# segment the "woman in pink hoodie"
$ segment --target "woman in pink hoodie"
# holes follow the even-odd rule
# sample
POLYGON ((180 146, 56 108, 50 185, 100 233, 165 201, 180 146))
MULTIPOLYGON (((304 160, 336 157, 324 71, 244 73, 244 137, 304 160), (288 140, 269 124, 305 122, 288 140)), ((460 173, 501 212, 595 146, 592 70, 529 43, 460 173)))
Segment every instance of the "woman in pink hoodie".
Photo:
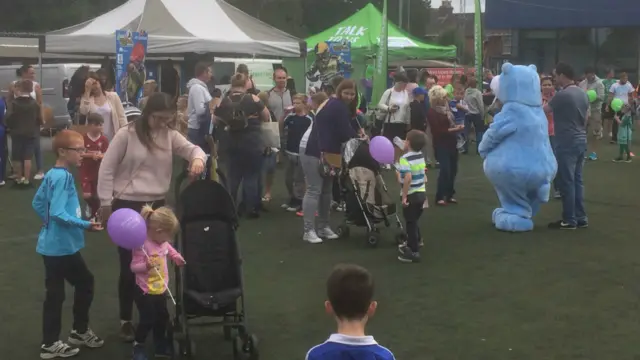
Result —
MULTIPOLYGON (((189 142, 176 128, 175 102, 165 93, 154 93, 148 99, 141 118, 118 130, 110 144, 99 169, 97 191, 101 206, 100 214, 102 222, 106 223, 112 210, 127 208, 140 212, 144 205, 149 204, 154 208, 163 206, 173 178, 173 157, 176 155, 188 161, 190 175, 194 177, 200 175, 203 171, 207 157, 201 148, 189 142)), ((134 298, 135 278, 130 268, 131 258, 131 251, 123 248, 118 248, 120 263, 120 273, 118 291, 120 303, 121 337, 126 341, 133 341, 135 330, 131 322, 134 298)))

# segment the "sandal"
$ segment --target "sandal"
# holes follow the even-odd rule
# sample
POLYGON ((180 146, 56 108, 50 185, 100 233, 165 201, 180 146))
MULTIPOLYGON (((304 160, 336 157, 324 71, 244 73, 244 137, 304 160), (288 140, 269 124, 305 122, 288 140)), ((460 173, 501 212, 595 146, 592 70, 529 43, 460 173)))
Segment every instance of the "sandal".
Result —
POLYGON ((438 200, 436 204, 439 206, 446 206, 447 203, 443 200, 438 200))
POLYGON ((263 196, 261 200, 262 200, 262 202, 270 203, 269 202, 271 201, 271 197, 269 196, 263 196))

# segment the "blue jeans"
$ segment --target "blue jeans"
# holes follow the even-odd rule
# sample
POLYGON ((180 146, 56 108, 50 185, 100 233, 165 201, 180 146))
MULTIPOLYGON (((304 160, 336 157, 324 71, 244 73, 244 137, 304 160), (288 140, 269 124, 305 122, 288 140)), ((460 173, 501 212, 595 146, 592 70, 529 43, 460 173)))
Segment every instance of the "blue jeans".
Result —
POLYGON ((439 163, 439 171, 437 183, 436 202, 441 200, 448 201, 455 195, 455 180, 458 169, 458 150, 439 147, 435 149, 436 154, 436 158, 439 163))
POLYGON ((257 211, 260 209, 261 201, 261 197, 259 189, 260 185, 260 179, 262 175, 263 161, 264 158, 261 152, 237 151, 238 149, 228 152, 228 175, 229 189, 232 197, 236 202, 240 185, 242 183, 242 200, 248 212, 257 211))
POLYGON ((258 192, 261 197, 264 192, 265 175, 271 175, 275 174, 277 155, 274 151, 266 155, 263 155, 263 160, 261 168, 262 169, 261 174, 258 181, 258 192))
POLYGON ((469 136, 471 130, 471 126, 473 126, 475 131, 476 150, 482 140, 483 135, 485 130, 484 120, 480 114, 467 114, 465 118, 464 136, 466 140, 463 150, 465 153, 468 152, 469 136))
POLYGON ((5 179, 8 162, 8 157, 9 153, 8 152, 7 141, 6 130, 4 126, 0 125, 0 182, 4 181, 5 179))
MULTIPOLYGON (((559 175, 557 174, 555 178, 553 180, 553 186, 555 192, 560 191, 559 180, 559 175)), ((553 136, 549 136, 550 143, 553 151, 554 155, 557 158, 556 150, 555 145, 555 136, 551 135, 553 136)))
POLYGON ((558 164, 557 184, 559 185, 559 190, 562 196, 563 211, 562 216, 563 221, 571 225, 577 225, 577 221, 587 221, 587 217, 584 205, 584 198, 583 171, 584 159, 586 152, 586 145, 567 148, 556 148, 556 157, 558 164))

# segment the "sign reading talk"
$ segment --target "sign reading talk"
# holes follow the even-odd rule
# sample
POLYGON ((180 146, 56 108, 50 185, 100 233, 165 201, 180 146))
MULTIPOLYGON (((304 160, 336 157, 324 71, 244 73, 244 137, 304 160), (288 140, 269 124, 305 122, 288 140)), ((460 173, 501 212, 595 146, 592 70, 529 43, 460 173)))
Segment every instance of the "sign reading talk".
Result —
POLYGON ((364 36, 368 28, 361 26, 344 26, 338 28, 333 36, 332 36, 326 41, 335 42, 341 42, 346 40, 347 42, 356 43, 360 38, 364 36))

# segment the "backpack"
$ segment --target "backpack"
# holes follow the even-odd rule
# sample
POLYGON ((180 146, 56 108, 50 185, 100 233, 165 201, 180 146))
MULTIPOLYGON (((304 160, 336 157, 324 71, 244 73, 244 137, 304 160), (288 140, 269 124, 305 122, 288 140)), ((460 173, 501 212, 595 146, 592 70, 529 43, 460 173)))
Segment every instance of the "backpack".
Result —
POLYGON ((233 95, 229 95, 228 98, 230 101, 231 112, 230 117, 226 122, 227 127, 231 131, 240 131, 244 129, 248 126, 248 118, 243 108, 242 102, 248 94, 242 94, 242 96, 233 95))

